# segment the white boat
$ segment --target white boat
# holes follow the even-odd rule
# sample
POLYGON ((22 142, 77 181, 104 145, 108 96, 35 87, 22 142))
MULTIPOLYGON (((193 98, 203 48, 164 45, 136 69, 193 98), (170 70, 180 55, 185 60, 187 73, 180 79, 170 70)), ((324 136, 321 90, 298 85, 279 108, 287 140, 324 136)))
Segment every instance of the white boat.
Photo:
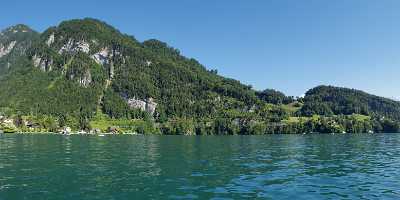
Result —
POLYGON ((86 134, 88 133, 82 130, 76 133, 79 134, 86 134))

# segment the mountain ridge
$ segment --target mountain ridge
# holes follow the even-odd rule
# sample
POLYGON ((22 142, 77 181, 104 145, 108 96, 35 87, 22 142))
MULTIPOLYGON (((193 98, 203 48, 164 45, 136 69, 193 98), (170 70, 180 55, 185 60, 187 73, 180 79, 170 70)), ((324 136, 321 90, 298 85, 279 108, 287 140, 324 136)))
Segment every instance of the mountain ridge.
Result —
POLYGON ((304 98, 297 99, 273 90, 257 91, 239 81, 221 76, 214 70, 209 70, 195 59, 182 56, 178 50, 161 41, 154 39, 139 42, 132 36, 126 35, 104 22, 94 19, 86 18, 65 21, 38 34, 23 24, 7 29, 8 39, 25 32, 16 40, 0 40, 0 45, 7 48, 6 55, 0 58, 0 66, 3 76, 0 80, 0 107, 4 113, 13 118, 20 117, 27 121, 41 121, 43 117, 49 121, 53 130, 67 126, 83 130, 106 129, 115 126, 125 131, 146 132, 160 132, 166 134, 259 134, 281 132, 323 132, 338 131, 345 132, 351 129, 344 124, 338 127, 323 120, 332 122, 353 120, 352 116, 359 115, 368 116, 368 122, 361 120, 363 131, 384 131, 384 128, 371 126, 375 122, 380 125, 387 122, 379 117, 385 117, 396 125, 400 106, 393 101, 358 91, 348 95, 343 89, 329 86, 321 86, 311 89, 304 98), (323 93, 325 87, 331 88, 330 93, 347 94, 335 97, 312 93, 321 88, 317 93, 323 93), (312 130, 305 129, 306 123, 317 123, 312 130), (348 110, 340 110, 338 105, 346 103, 348 110), (13 48, 18 44, 22 44, 19 52, 13 48), (320 116, 316 122, 312 121, 314 114, 320 116), (361 94, 365 98, 359 99, 354 97, 361 94), (10 41, 16 41, 10 49, 10 41), (361 102, 361 106, 352 105, 361 102), (15 52, 10 60, 11 52, 15 52))

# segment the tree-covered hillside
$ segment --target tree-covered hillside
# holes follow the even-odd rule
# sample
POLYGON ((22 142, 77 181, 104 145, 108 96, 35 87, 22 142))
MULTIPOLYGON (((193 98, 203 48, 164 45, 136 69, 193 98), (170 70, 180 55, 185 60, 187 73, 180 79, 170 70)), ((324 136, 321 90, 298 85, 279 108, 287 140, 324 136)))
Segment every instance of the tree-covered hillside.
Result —
POLYGON ((27 50, 31 47, 33 41, 39 37, 39 34, 31 29, 25 25, 16 25, 1 31, 0 36, 0 76, 4 75, 13 66, 21 64, 21 59, 25 55, 27 50))
POLYGON ((94 19, 68 20, 39 34, 22 25, 16 26, 22 31, 15 31, 15 27, 4 31, 0 41, 3 47, 4 58, 0 58, 0 66, 4 71, 3 76, 0 80, 0 114, 3 118, 2 126, 8 130, 14 130, 4 123, 4 119, 10 118, 15 121, 15 130, 47 130, 56 131, 61 128, 71 127, 75 130, 92 130, 149 133, 180 134, 245 134, 331 132, 392 132, 398 129, 399 103, 357 91, 353 93, 341 88, 319 87, 309 91, 304 99, 289 97, 278 91, 272 90, 257 91, 235 80, 219 76, 215 70, 209 70, 197 61, 184 56, 176 49, 163 42, 153 39, 142 42, 137 41, 134 37, 123 34, 108 24, 94 19))
POLYGON ((395 120, 400 120, 400 102, 395 101, 387 98, 380 97, 366 93, 365 92, 353 89, 344 88, 329 86, 320 86, 307 91, 304 101, 306 102, 301 111, 303 115, 310 116, 315 114, 322 115, 337 115, 341 114, 345 115, 349 115, 354 113, 359 114, 380 117, 378 116, 389 118, 395 120))
POLYGON ((117 30, 101 21, 91 19, 64 21, 59 26, 50 28, 43 33, 27 51, 26 56, 31 62, 19 68, 15 67, 14 72, 10 74, 1 86, 0 105, 24 114, 38 113, 58 117, 70 116, 76 118, 90 119, 99 112, 103 112, 111 118, 152 118, 156 121, 165 121, 172 118, 187 118, 202 117, 215 118, 229 109, 246 112, 253 106, 259 103, 254 91, 248 86, 242 84, 238 81, 222 77, 209 71, 195 60, 184 57, 175 49, 162 42, 155 40, 150 40, 140 43, 132 37, 122 34, 117 30), (150 112, 139 114, 147 109, 142 109, 141 104, 147 107, 150 103, 155 108, 150 112))

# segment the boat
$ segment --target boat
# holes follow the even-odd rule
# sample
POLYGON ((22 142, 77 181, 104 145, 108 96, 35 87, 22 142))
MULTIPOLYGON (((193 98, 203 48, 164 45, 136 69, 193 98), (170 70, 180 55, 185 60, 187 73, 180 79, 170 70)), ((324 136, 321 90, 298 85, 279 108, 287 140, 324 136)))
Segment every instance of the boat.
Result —
POLYGON ((86 134, 88 133, 82 130, 76 133, 79 134, 86 134))
POLYGON ((98 136, 102 137, 106 136, 104 134, 99 134, 98 136))

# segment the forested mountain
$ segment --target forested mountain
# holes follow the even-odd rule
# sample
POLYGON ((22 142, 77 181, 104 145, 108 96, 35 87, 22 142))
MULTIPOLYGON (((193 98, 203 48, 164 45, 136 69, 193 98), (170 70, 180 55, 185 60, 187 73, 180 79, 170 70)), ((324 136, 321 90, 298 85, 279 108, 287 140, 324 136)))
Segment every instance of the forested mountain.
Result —
POLYGON ((5 74, 11 66, 14 66, 20 64, 21 59, 25 55, 27 50, 31 47, 33 41, 39 37, 39 34, 31 29, 27 26, 23 25, 17 25, 6 29, 0 33, 0 76, 5 74))
POLYGON ((386 117, 391 119, 400 120, 400 102, 385 98, 369 94, 359 90, 344 88, 329 86, 319 86, 308 91, 304 99, 305 103, 301 110, 302 114, 307 116, 318 115, 340 115, 338 114, 349 115, 355 113, 365 115, 386 117))
POLYGON ((215 70, 209 70, 196 60, 185 57, 176 49, 163 42, 153 39, 142 42, 137 41, 134 37, 123 34, 108 24, 94 19, 68 20, 39 34, 24 25, 19 25, 9 28, 2 32, 0 39, 0 71, 2 75, 0 79, 0 114, 15 120, 16 129, 25 130, 37 129, 54 131, 67 126, 77 130, 110 129, 128 132, 176 134, 255 134, 278 133, 329 132, 391 132, 396 130, 399 112, 399 103, 357 91, 352 92, 342 88, 318 87, 309 91, 304 99, 289 97, 278 91, 272 90, 257 91, 235 80, 219 76, 215 70))

